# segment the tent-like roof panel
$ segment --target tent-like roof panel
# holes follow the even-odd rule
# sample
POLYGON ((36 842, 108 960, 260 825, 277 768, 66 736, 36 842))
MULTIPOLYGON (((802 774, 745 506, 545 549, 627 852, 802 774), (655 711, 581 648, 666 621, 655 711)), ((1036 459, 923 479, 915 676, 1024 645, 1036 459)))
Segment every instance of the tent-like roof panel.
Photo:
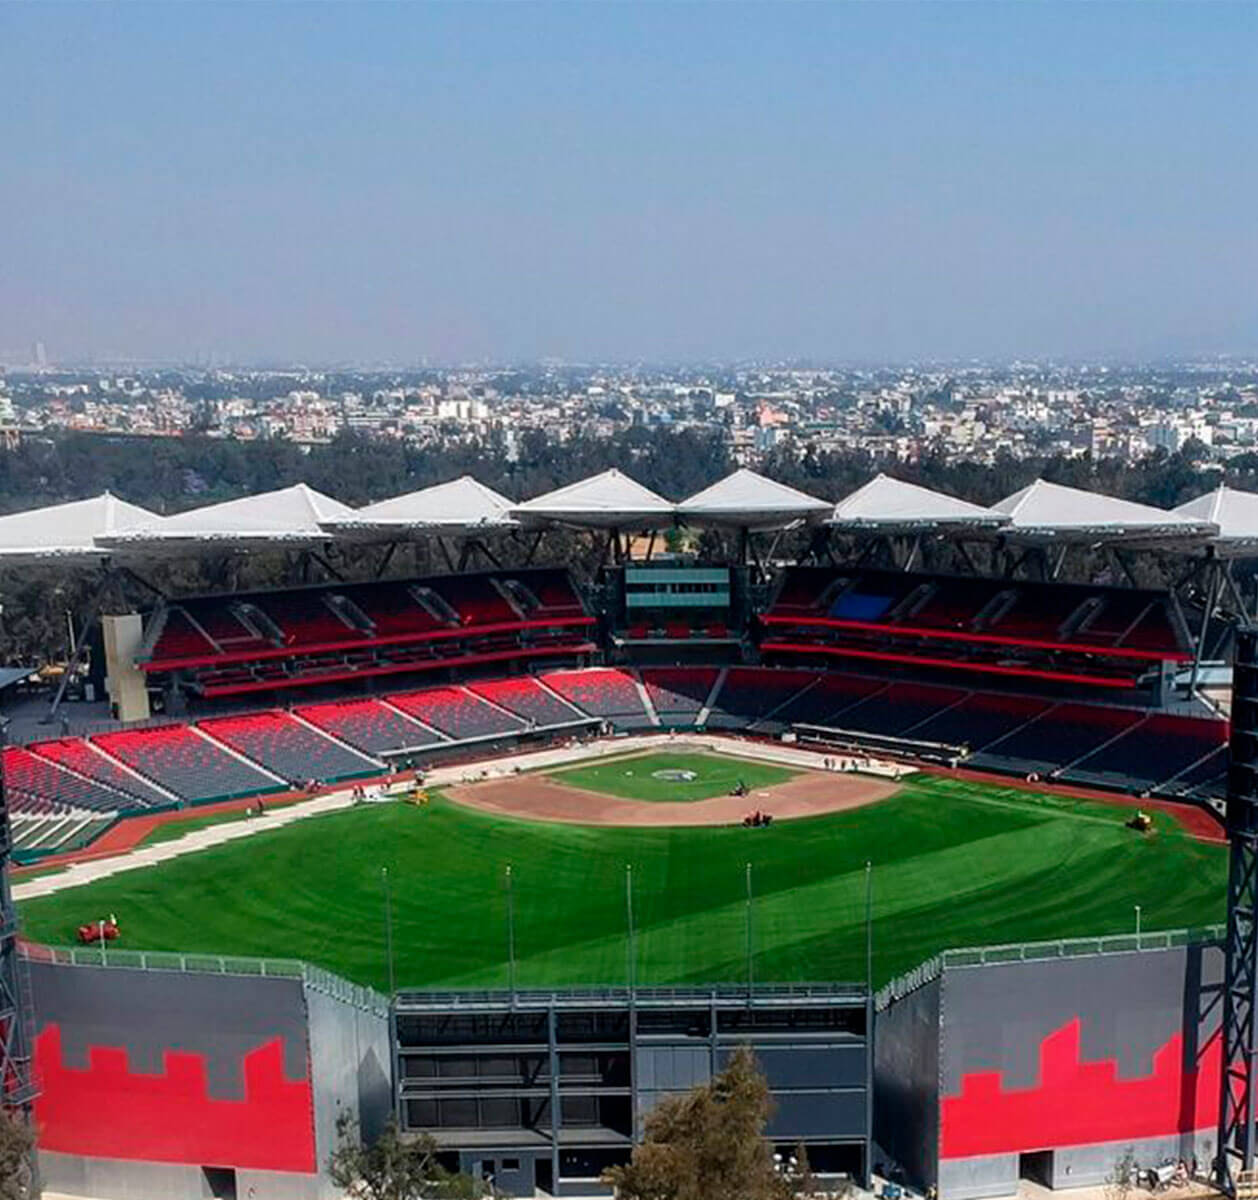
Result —
POLYGON ((106 492, 93 498, 56 505, 0 517, 0 564, 29 564, 41 562, 77 562, 85 564, 99 562, 106 556, 95 540, 146 525, 158 519, 155 514, 106 492))
POLYGON ((842 532, 858 532, 884 534, 911 534, 935 531, 963 532, 991 529, 1008 523, 1008 516, 927 488, 880 474, 837 503, 827 524, 842 532))
POLYGON ((382 501, 344 515, 320 522, 320 526, 325 532, 358 540, 387 540, 421 533, 467 535, 514 527, 516 523, 510 514, 513 502, 467 474, 457 479, 382 501))
POLYGON ((184 552, 189 550, 289 548, 318 545, 328 540, 319 522, 350 515, 353 509, 300 483, 291 487, 202 507, 164 518, 154 518, 141 527, 97 539, 98 546, 145 553, 184 552))
POLYGON ((1215 523, 1133 502, 1052 483, 1040 479, 992 506, 994 511, 1008 515, 1010 522, 1005 532, 1016 540, 1064 544, 1077 543, 1165 546, 1203 542, 1218 531, 1215 523))
POLYGON ((579 528, 614 529, 642 529, 666 527, 674 523, 674 505, 613 467, 602 473, 555 490, 513 507, 511 513, 521 524, 534 528, 550 525, 564 525, 579 528))
POLYGON ((687 524, 767 530, 784 528, 802 521, 819 521, 833 510, 831 504, 743 467, 677 505, 678 517, 687 524))
POLYGON ((1218 534, 1210 539, 1210 544, 1218 554, 1228 557, 1258 557, 1258 495, 1221 485, 1213 491, 1176 507, 1173 511, 1180 516, 1214 523, 1218 528, 1218 534))

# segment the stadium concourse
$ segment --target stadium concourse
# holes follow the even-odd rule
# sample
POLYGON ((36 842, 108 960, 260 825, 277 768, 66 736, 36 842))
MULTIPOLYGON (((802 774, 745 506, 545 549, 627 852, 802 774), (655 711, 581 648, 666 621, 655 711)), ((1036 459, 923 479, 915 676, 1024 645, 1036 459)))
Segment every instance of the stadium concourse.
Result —
MULTIPOLYGON (((13 712, 2 764, 14 862, 46 866, 116 840, 129 823, 322 793, 324 798, 261 818, 258 829, 344 802, 357 784, 400 773, 490 770, 519 756, 589 752, 662 736, 735 738, 745 754, 869 759, 1178 808, 1190 828, 1215 828, 1227 772, 1226 662, 1236 622, 1248 616, 1233 565, 1258 553, 1256 498, 1224 489, 1172 512, 1038 481, 989 509, 883 476, 833 504, 743 470, 675 503, 614 470, 518 503, 466 478, 356 510, 302 486, 160 518, 110 496, 0 518, 0 570, 37 563, 92 575, 102 616, 63 678, 86 680, 109 707, 54 697, 53 725, 13 712), (148 564, 183 557, 288 554, 323 581, 269 590, 168 596, 145 579, 148 564), (552 530, 587 538, 598 562, 590 579, 536 559, 552 530), (664 531, 715 530, 728 551, 721 561, 654 552, 664 531), (441 549, 449 570, 421 576, 389 572, 399 546, 417 540, 441 549), (342 578, 345 546, 380 549, 370 578, 342 578)), ((407 1129, 433 1131, 449 1161, 521 1194, 590 1195, 602 1166, 625 1159, 654 1100, 707 1078, 739 1040, 755 1044, 779 1104, 771 1134, 784 1148, 802 1140, 821 1171, 869 1179, 877 1141, 919 1187, 936 1186, 944 1200, 1011 1194, 1020 1175, 1053 1185, 1102 1182, 1124 1145, 1145 1159, 1209 1153, 1217 1105, 1216 1027, 1193 1006, 1219 966, 1210 935, 1162 933, 1020 956, 1017 969, 976 952, 933 960, 873 998, 869 979, 793 987, 702 980, 683 988, 376 994, 309 966, 30 948, 45 1178, 59 1191, 107 1197, 322 1196, 337 1111, 357 1113, 368 1130, 396 1111, 407 1129)), ((19 885, 31 896, 77 882, 79 868, 19 885)), ((248 824, 193 833, 191 847, 250 834, 248 824)), ((138 852, 156 862, 181 852, 173 843, 138 852)))

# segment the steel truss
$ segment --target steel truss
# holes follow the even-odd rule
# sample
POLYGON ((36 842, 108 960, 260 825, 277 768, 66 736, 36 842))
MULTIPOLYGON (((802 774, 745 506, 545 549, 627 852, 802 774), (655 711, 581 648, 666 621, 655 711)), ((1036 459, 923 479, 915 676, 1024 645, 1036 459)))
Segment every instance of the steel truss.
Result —
POLYGON ((1239 1175, 1255 1168, 1255 1098, 1255 1061, 1258 1008, 1258 625, 1238 629, 1234 670, 1227 822, 1230 850, 1223 1017, 1221 1033, 1223 1054, 1216 1169, 1219 1187, 1234 1196, 1239 1175))

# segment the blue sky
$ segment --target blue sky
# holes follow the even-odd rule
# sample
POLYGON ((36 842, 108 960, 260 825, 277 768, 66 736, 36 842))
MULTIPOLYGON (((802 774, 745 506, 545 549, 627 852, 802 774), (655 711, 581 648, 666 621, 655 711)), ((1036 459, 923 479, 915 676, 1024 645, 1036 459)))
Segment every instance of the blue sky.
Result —
POLYGON ((853 360, 986 356, 1138 357, 1258 351, 1258 122, 1253 81, 1258 3, 949 3, 590 3, 0 5, 0 351, 44 341, 54 359, 90 355, 183 358, 212 353, 241 361, 778 358, 853 360))

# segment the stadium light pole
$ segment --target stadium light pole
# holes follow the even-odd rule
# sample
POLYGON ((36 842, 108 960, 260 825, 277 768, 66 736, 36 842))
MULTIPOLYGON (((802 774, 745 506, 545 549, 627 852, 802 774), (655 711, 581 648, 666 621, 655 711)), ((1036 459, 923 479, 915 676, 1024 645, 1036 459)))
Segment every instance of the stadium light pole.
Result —
POLYGON ((636 983, 636 940, 633 901, 632 864, 626 864, 626 904, 628 943, 627 948, 627 969, 628 983, 631 1000, 634 994, 636 983))
POLYGON ((872 861, 867 859, 865 871, 866 879, 865 914, 866 938, 866 969, 867 983, 865 1040, 866 1044, 865 1065, 865 1160, 862 1164, 865 1188, 872 1187, 872 1165, 869 1160, 870 1150, 873 1144, 874 1036, 875 1014, 873 960, 873 927, 872 922, 873 906, 872 861))
POLYGON ((871 994, 873 990, 873 941, 872 922, 873 900, 872 877, 872 862, 867 860, 865 868, 866 883, 865 910, 866 942, 866 969, 867 987, 871 994))
POLYGON ((746 865, 746 938, 747 970, 748 998, 751 999, 754 983, 753 940, 753 896, 752 865, 749 861, 746 865))
POLYGON ((396 990, 395 981, 391 903, 391 894, 387 867, 382 867, 381 871, 384 905, 387 970, 390 998, 394 995, 396 990))
POLYGON ((1134 905, 1135 915, 1135 932, 1138 940, 1141 935, 1141 926, 1142 908, 1140 904, 1134 905))
POLYGON ((514 1003, 516 991, 515 935, 514 922, 513 878, 511 865, 507 865, 505 874, 506 888, 507 918, 508 951, 509 961, 509 989, 514 1003))

